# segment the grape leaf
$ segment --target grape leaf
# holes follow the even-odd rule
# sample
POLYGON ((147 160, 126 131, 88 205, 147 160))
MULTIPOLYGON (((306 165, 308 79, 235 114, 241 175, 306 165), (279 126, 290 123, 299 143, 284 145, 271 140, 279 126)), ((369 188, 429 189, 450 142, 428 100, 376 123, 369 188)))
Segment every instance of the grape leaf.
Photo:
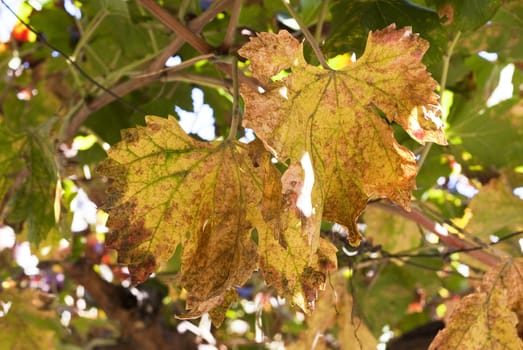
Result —
POLYGON ((521 303, 523 292, 523 265, 521 259, 509 259, 489 271, 484 277, 480 287, 477 291, 463 298, 451 315, 446 328, 439 332, 429 348, 434 350, 457 349, 523 349, 523 342, 519 336, 516 327, 518 320, 515 310, 519 315, 521 324, 521 303))
POLYGON ((523 162, 523 133, 520 122, 523 113, 518 105, 519 98, 512 98, 489 108, 483 108, 475 101, 471 103, 465 103, 462 108, 453 113, 448 132, 449 142, 452 146, 451 151, 458 159, 463 158, 463 151, 473 155, 471 161, 478 162, 486 168, 494 166, 499 168, 512 165, 517 166, 523 162), (512 145, 507 148, 507 144, 512 145))
POLYGON ((264 192, 263 208, 257 225, 260 267, 268 284, 274 286, 280 294, 288 298, 295 305, 306 312, 313 310, 318 291, 324 288, 327 272, 337 269, 336 249, 330 242, 321 238, 317 240, 307 240, 303 233, 308 232, 311 238, 313 232, 319 229, 320 221, 301 216, 297 204, 299 194, 304 184, 304 177, 303 168, 298 164, 292 165, 282 177, 270 161, 269 156, 266 152, 263 159, 258 159, 257 163, 264 166, 263 176, 264 192))
POLYGON ((215 312, 213 319, 219 323, 231 298, 230 290, 244 283, 260 264, 268 283, 276 285, 284 294, 297 300, 296 304, 305 309, 314 301, 317 291, 325 282, 325 271, 336 266, 335 249, 330 243, 322 242, 319 252, 309 246, 300 231, 287 228, 302 224, 302 220, 288 213, 280 214, 283 207, 280 176, 259 140, 246 145, 238 142, 200 142, 188 137, 174 118, 165 119, 148 115, 145 126, 127 130, 122 136, 123 140, 109 151, 109 158, 100 165, 99 171, 111 180, 107 205, 110 215, 108 223, 111 231, 107 238, 107 245, 118 250, 120 262, 128 264, 134 283, 141 282, 160 265, 171 257, 180 242, 183 247, 180 278, 181 285, 188 291, 187 306, 191 311, 182 317, 194 317, 217 308, 223 312, 215 312), (258 247, 251 236, 254 226, 258 233, 258 247))
POLYGON ((523 4, 519 1, 508 1, 503 3, 492 19, 485 25, 461 39, 459 45, 468 49, 469 52, 474 53, 482 50, 490 52, 497 52, 500 62, 518 61, 523 54, 523 4))
POLYGON ((120 262, 128 263, 134 282, 141 282, 160 264, 169 260, 179 243, 184 244, 180 282, 189 291, 187 307, 198 309, 200 304, 213 298, 213 302, 202 305, 207 311, 220 302, 220 296, 229 289, 245 282, 257 265, 256 246, 250 235, 251 224, 262 195, 255 176, 256 170, 246 155, 249 148, 256 147, 237 143, 208 143, 195 141, 185 134, 173 117, 166 119, 148 116, 146 120, 147 126, 127 130, 121 142, 109 151, 109 158, 100 167, 99 171, 113 180, 109 190, 111 197, 108 202, 110 216, 108 224, 112 231, 107 240, 108 245, 118 249, 120 262))
POLYGON ((301 332, 300 337, 297 341, 288 348, 289 350, 310 349, 329 349, 326 334, 331 333, 337 334, 341 350, 350 349, 375 349, 377 345, 377 341, 363 322, 353 314, 353 299, 347 290, 347 280, 343 277, 342 270, 331 277, 329 285, 321 295, 315 311, 307 321, 307 331, 301 332))
MULTIPOLYGON (((434 90, 437 84, 426 71, 421 59, 428 46, 427 42, 412 34, 409 28, 397 30, 391 25, 385 29, 370 33, 365 53, 358 61, 338 71, 321 69, 307 64, 302 54, 302 45, 285 30, 277 34, 261 33, 240 49, 239 53, 250 60, 252 73, 264 86, 264 92, 258 92, 247 86, 242 86, 241 91, 245 104, 244 126, 252 128, 281 162, 290 159, 292 164, 301 163, 309 157, 314 173, 311 177, 314 187, 303 196, 312 202, 310 213, 312 219, 317 221, 323 210, 324 219, 348 226, 351 245, 357 245, 361 239, 356 227, 356 220, 371 198, 387 197, 407 208, 415 181, 416 168, 413 154, 395 141, 390 123, 398 123, 418 142, 446 143, 438 116, 440 111, 434 90), (271 77, 285 69, 290 69, 290 74, 280 81, 271 82, 271 77), (379 117, 383 111, 385 118, 379 117)), ((316 242, 319 232, 308 238, 316 242)))
POLYGON ((450 26, 452 31, 470 31, 475 29, 487 22, 495 13, 501 4, 501 0, 471 0, 467 1, 455 0, 432 0, 436 5, 439 14, 442 18, 445 26, 450 26))

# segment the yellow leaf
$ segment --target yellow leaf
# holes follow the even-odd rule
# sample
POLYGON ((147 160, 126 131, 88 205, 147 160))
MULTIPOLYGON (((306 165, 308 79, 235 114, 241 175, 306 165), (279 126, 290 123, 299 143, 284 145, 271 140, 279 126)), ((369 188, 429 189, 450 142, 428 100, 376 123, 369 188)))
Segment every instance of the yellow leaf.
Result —
POLYGON ((251 61, 252 74, 264 84, 263 93, 242 85, 241 91, 245 104, 244 126, 252 128, 280 161, 290 159, 292 165, 302 162, 306 155, 310 158, 314 172, 313 189, 310 193, 313 209, 326 220, 338 222, 348 227, 350 244, 357 245, 360 239, 355 223, 369 199, 387 197, 408 208, 411 192, 415 184, 416 166, 413 154, 395 141, 390 123, 399 123, 416 141, 446 144, 439 117, 440 110, 434 90, 437 85, 420 61, 429 44, 412 33, 410 28, 396 30, 392 25, 385 29, 370 33, 365 53, 359 60, 337 71, 323 69, 307 64, 302 54, 302 45, 287 32, 282 31, 277 34, 261 33, 238 51, 251 61), (274 82, 269 79, 282 70, 291 70, 285 78, 274 82))
POLYGON ((462 349, 466 350, 473 349, 499 349, 518 350, 523 349, 523 342, 519 336, 516 326, 518 322, 516 311, 519 315, 519 323, 521 323, 521 302, 523 295, 523 259, 508 260, 488 272, 484 277, 480 288, 475 292, 463 298, 453 312, 445 329, 439 332, 429 348, 431 350, 462 349))
POLYGON ((258 264, 257 246, 251 237, 252 222, 258 215, 263 196, 258 164, 254 164, 248 153, 255 148, 262 148, 257 142, 247 145, 235 142, 199 142, 186 135, 174 118, 165 119, 159 117, 147 116, 147 126, 128 130, 123 135, 123 140, 109 151, 109 157, 98 170, 111 179, 108 208, 110 214, 108 222, 111 232, 107 238, 107 244, 119 251, 119 262, 128 264, 134 283, 141 282, 161 264, 170 258, 179 243, 183 245, 182 263, 180 279, 182 286, 188 290, 187 305, 194 315, 205 312, 222 303, 222 295, 232 288, 244 284, 258 264))

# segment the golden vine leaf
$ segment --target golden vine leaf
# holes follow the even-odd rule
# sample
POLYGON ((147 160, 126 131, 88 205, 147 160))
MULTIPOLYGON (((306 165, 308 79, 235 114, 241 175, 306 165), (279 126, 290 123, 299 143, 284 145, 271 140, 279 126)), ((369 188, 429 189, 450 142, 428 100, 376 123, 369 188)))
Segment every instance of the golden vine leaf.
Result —
MULTIPOLYGON (((366 51, 358 61, 338 71, 327 70, 307 64, 302 54, 302 45, 287 32, 281 30, 278 34, 261 33, 238 51, 250 60, 252 73, 265 86, 263 93, 243 85, 241 91, 245 104, 244 125, 253 129, 280 161, 290 159, 292 164, 303 164, 309 157, 314 173, 312 177, 313 187, 306 195, 309 199, 308 214, 346 225, 349 229, 350 243, 357 246, 360 239, 355 223, 369 199, 387 197, 408 209, 412 189, 415 184, 416 166, 413 154, 395 141, 390 123, 398 123, 418 142, 446 143, 441 126, 439 105, 434 90, 437 85, 420 61, 429 44, 412 33, 409 27, 398 30, 393 25, 369 35, 366 51), (270 79, 282 70, 290 70, 289 74, 279 82, 270 79)), ((318 241, 319 231, 308 239, 313 243, 318 241)))
POLYGON ((109 157, 98 170, 111 179, 107 206, 110 214, 108 225, 111 230, 106 243, 119 251, 119 262, 128 264, 134 282, 141 282, 161 264, 172 256, 178 244, 182 244, 183 248, 180 282, 188 291, 187 306, 195 315, 210 310, 221 303, 223 294, 232 288, 243 284, 257 267, 257 247, 251 236, 252 222, 259 214, 259 208, 263 195, 256 165, 252 161, 248 153, 254 148, 263 148, 255 143, 247 145, 235 142, 199 142, 186 135, 174 118, 165 119, 160 117, 146 116, 147 127, 125 130, 122 141, 109 151, 109 157))
POLYGON ((501 349, 514 350, 523 349, 522 333, 521 326, 523 319, 522 303, 523 293, 523 259, 509 259, 486 273, 478 290, 462 299, 451 315, 445 329, 439 332, 428 349, 433 350, 460 349, 501 349), (519 336, 517 325, 519 325, 519 336))

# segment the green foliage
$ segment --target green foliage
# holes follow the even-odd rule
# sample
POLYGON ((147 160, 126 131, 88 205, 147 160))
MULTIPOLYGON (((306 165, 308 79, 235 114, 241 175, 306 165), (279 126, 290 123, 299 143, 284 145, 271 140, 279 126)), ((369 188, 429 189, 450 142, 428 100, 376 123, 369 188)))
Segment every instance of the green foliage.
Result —
MULTIPOLYGON (((0 49, 0 323, 2 349, 52 348, 77 349, 116 344, 145 349, 196 348, 196 340, 175 331, 187 326, 205 342, 213 343, 206 317, 210 313, 218 346, 247 349, 283 344, 297 348, 375 348, 385 326, 399 335, 440 317, 449 324, 435 339, 431 348, 521 348, 523 318, 521 266, 522 199, 516 195, 523 186, 523 133, 522 70, 523 6, 520 1, 450 0, 292 1, 289 8, 281 1, 206 1, 98 0, 74 2, 83 15, 78 20, 67 13, 60 2, 46 2, 39 11, 26 4, 15 10, 42 36, 38 38, 20 22, 0 49), (175 106, 192 113, 197 108, 191 98, 192 88, 200 88, 213 111, 216 139, 208 143, 193 132, 188 136, 178 124, 175 106), (246 127, 253 129, 257 139, 247 145, 239 141, 246 127), (183 64, 166 68, 165 61, 178 54, 183 64), (172 317, 190 319, 202 316, 200 327, 172 317), (443 311, 460 301, 451 316, 443 311), (144 281, 133 290, 126 285, 144 281), (10 245, 12 227, 15 245, 10 245)), ((0 24, 10 15, 6 2, 0 1, 0 24)))

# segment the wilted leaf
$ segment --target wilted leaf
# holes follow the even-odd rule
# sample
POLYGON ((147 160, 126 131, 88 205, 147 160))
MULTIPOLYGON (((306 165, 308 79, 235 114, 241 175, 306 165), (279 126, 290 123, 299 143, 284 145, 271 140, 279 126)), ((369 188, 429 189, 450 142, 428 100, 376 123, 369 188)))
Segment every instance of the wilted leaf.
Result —
POLYGON ((253 129, 280 161, 291 160, 291 164, 301 163, 308 157, 314 170, 312 179, 313 189, 299 195, 311 201, 311 216, 323 214, 325 220, 337 222, 349 227, 351 244, 357 245, 360 238, 355 222, 370 198, 388 197, 407 208, 415 180, 416 168, 413 154, 395 141, 390 123, 398 123, 418 142, 434 142, 445 144, 445 140, 438 115, 439 107, 434 90, 437 84, 426 71, 420 61, 429 44, 406 28, 397 31, 392 26, 370 34, 364 55, 356 62, 339 71, 326 70, 306 64, 302 51, 302 45, 287 32, 282 31, 278 34, 261 33, 238 52, 250 60, 253 75, 265 85, 265 92, 261 93, 243 85, 241 91, 245 104, 244 125, 253 129), (281 81, 271 82, 270 78, 284 69, 290 69, 291 73, 281 81), (379 116, 383 111, 385 118, 379 116))
POLYGON ((245 282, 257 265, 257 248, 251 237, 252 222, 263 196, 257 174, 257 164, 253 164, 248 153, 252 149, 260 146, 256 143, 246 145, 234 142, 214 143, 197 142, 185 134, 174 118, 165 119, 150 116, 146 118, 147 126, 127 130, 122 141, 110 150, 109 159, 102 164, 100 171, 111 179, 109 210, 110 216, 108 224, 112 231, 107 240, 108 245, 119 250, 119 261, 129 264, 134 283, 142 281, 159 265, 171 257, 179 243, 183 244, 181 283, 188 291, 187 307, 196 313, 207 311, 221 302, 220 298, 227 290, 245 282))
POLYGON ((141 282, 162 263, 167 261, 181 242, 183 247, 180 282, 188 290, 187 307, 192 312, 181 317, 195 317, 220 305, 221 313, 216 310, 212 320, 219 322, 230 300, 225 294, 232 288, 243 284, 258 266, 258 260, 269 284, 273 284, 285 295, 295 300, 296 304, 306 311, 316 299, 318 289, 324 285, 326 272, 336 268, 335 247, 323 239, 313 246, 298 227, 311 224, 298 217, 296 211, 284 204, 280 176, 260 142, 256 141, 247 145, 234 142, 199 142, 186 135, 175 120, 149 116, 146 127, 127 130, 122 141, 110 150, 108 158, 98 170, 111 179, 108 206, 110 215, 108 224, 112 231, 107 238, 107 244, 119 251, 119 262, 128 263, 134 282, 141 282), (254 226, 258 233, 258 247, 250 236, 254 226))
POLYGON ((299 340, 288 348, 289 350, 310 349, 327 349, 327 334, 337 334, 337 339, 342 350, 357 349, 375 349, 378 343, 362 320, 355 316, 353 310, 353 298, 347 291, 347 281, 340 271, 330 277, 328 286, 324 292, 321 292, 320 298, 314 313, 307 320, 307 330, 301 333, 299 340))
POLYGON ((490 270, 485 276, 479 290, 463 298, 453 312, 445 329, 439 332, 429 348, 434 350, 457 349, 523 349, 523 342, 519 336, 516 327, 518 323, 518 318, 514 310, 521 315, 521 301, 523 286, 522 265, 521 260, 509 260, 490 270))

